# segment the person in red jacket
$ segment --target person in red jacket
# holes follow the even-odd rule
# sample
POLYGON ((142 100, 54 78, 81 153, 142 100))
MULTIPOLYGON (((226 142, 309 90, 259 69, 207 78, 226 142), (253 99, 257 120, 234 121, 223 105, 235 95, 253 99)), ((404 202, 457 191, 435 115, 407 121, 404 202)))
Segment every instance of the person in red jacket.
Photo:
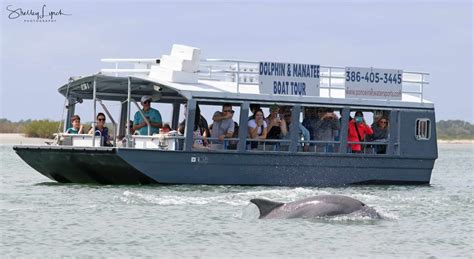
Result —
MULTIPOLYGON (((368 135, 372 135, 373 131, 370 126, 367 125, 363 116, 363 115, 362 111, 356 111, 354 119, 350 119, 349 123, 348 132, 348 142, 361 142, 365 140, 365 136, 368 135)), ((362 148, 360 144, 351 144, 347 145, 351 148, 353 154, 354 153, 362 153, 362 148)))

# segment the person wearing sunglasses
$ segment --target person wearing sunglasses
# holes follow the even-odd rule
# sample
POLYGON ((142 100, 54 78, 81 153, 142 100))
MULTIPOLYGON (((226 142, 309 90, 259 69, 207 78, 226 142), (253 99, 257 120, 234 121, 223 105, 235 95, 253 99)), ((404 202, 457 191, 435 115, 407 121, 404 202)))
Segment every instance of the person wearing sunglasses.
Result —
MULTIPOLYGON (((150 123, 150 133, 151 135, 159 133, 159 130, 162 126, 162 119, 161 115, 159 111, 151 107, 152 96, 146 95, 141 98, 141 104, 143 108, 143 113, 150 123)), ((138 131, 140 135, 148 135, 148 126, 146 122, 138 110, 134 116, 133 127, 133 131, 138 131)))
MULTIPOLYGON (((222 112, 216 111, 213 116, 213 124, 211 134, 212 139, 217 137, 218 141, 214 140, 212 144, 223 144, 224 138, 232 138, 235 128, 234 122, 232 118, 233 114, 232 105, 230 104, 224 104, 222 107, 222 112)), ((220 148, 220 145, 215 147, 220 148)))
POLYGON ((96 125, 95 127, 90 129, 88 133, 91 134, 95 133, 96 136, 100 136, 101 138, 101 146, 112 146, 111 142, 110 141, 110 137, 108 127, 105 126, 106 121, 106 117, 104 113, 101 112, 97 114, 96 120, 96 125))
MULTIPOLYGON (((387 141, 388 139, 388 122, 387 118, 383 117, 381 117, 372 125, 373 133, 371 137, 371 141, 377 142, 378 141, 387 141)), ((377 154, 385 154, 386 152, 386 145, 373 145, 375 146, 375 150, 377 154)))

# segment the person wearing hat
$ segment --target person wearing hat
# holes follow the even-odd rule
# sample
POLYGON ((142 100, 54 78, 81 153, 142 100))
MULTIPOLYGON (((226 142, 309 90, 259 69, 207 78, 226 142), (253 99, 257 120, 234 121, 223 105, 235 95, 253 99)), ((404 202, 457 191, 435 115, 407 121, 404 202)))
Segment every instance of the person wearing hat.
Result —
MULTIPOLYGON (((150 134, 159 133, 159 130, 162 126, 162 119, 161 115, 159 111, 151 107, 152 96, 146 95, 141 97, 141 104, 143 108, 143 113, 150 123, 150 134)), ((134 116, 133 127, 133 131, 137 131, 142 135, 148 135, 148 126, 146 122, 138 110, 134 116)))

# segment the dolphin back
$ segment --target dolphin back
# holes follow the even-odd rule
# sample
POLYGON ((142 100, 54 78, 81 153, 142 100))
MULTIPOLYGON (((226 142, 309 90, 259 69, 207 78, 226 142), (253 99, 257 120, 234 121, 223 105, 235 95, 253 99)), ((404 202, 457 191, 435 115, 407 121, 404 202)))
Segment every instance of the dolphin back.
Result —
POLYGON ((260 213, 260 217, 258 218, 263 218, 269 214, 272 211, 277 208, 278 208, 285 204, 284 203, 271 201, 269 200, 264 199, 260 199, 256 198, 258 199, 251 199, 250 201, 258 207, 260 213))

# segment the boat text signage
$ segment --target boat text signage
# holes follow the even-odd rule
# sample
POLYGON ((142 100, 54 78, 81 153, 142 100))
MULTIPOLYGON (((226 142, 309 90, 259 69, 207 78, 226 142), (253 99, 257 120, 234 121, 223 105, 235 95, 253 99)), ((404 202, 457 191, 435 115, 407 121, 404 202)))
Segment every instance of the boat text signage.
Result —
POLYGON ((260 93, 276 95, 299 96, 319 96, 319 90, 320 80, 319 76, 320 70, 320 65, 272 62, 259 62, 259 83, 260 93))
POLYGON ((401 100, 402 96, 402 78, 403 72, 402 70, 390 69, 364 68, 356 67, 346 67, 345 72, 345 94, 346 98, 382 99, 401 100))

